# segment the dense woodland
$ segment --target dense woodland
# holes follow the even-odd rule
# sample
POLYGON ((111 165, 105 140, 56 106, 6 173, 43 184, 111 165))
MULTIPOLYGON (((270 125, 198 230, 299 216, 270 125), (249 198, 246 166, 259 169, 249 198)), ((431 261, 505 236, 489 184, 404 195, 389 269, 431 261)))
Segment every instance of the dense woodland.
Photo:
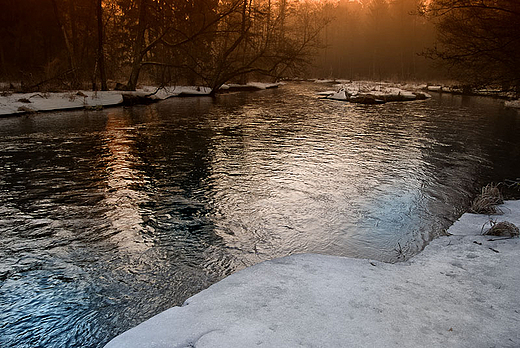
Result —
POLYGON ((423 7, 422 14, 436 25, 436 44, 427 50, 426 55, 444 63, 448 68, 451 75, 456 79, 462 81, 468 86, 488 86, 493 84, 500 86, 505 90, 515 90, 518 97, 520 93, 520 0, 435 0, 427 7, 423 7))
POLYGON ((467 84, 482 85, 497 83, 506 88, 520 88, 520 42, 520 2, 516 0, 432 0, 425 3, 421 0, 345 0, 333 1, 297 0, 4 0, 0 14, 0 80, 18 85, 25 90, 46 90, 81 87, 99 89, 115 88, 135 89, 138 83, 205 85, 216 91, 223 83, 292 77, 413 80, 426 81, 437 79, 454 78, 467 84))

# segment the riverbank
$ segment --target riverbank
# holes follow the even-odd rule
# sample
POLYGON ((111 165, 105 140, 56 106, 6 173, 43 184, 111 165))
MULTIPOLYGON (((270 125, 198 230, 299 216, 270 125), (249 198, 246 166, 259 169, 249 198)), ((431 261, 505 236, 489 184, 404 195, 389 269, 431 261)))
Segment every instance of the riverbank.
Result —
MULTIPOLYGON (((146 104, 174 97, 199 96, 209 96, 211 93, 211 89, 206 87, 190 86, 175 86, 160 88, 148 86, 140 88, 135 91, 82 91, 76 90, 72 91, 51 93, 47 92, 21 93, 12 93, 8 91, 2 92, 0 96, 0 117, 19 115, 42 112, 48 112, 64 110, 76 110, 80 109, 93 110, 99 110, 107 107, 111 107, 127 105, 146 104)), ((253 82, 246 85, 223 85, 220 90, 227 91, 244 90, 251 91, 275 88, 280 85, 276 83, 267 83, 253 82)))
POLYGON ((202 89, 195 87, 175 87, 158 89, 154 87, 144 87, 133 92, 115 91, 73 91, 54 93, 46 93, 42 92, 30 93, 4 93, 0 98, 0 117, 5 116, 19 115, 31 113, 57 111, 61 110, 92 109, 101 109, 107 107, 119 106, 123 105, 124 95, 146 98, 152 101, 157 101, 188 93, 192 94, 205 95, 209 94, 209 90, 202 89))
POLYGON ((183 306, 171 308, 115 338, 105 348, 157 347, 353 347, 520 347, 520 298, 517 293, 520 282, 520 239, 481 235, 495 222, 508 221, 520 227, 520 201, 507 201, 498 207, 504 214, 492 216, 465 213, 448 231, 449 236, 439 238, 431 242, 422 253, 403 263, 390 264, 369 260, 311 254, 295 255, 258 264, 230 276, 187 300, 183 306))

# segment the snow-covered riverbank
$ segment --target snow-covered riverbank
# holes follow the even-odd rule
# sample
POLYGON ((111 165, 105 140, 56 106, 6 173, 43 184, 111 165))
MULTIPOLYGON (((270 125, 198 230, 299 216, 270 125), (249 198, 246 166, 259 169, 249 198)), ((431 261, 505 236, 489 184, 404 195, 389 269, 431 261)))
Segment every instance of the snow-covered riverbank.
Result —
MULTIPOLYGON (((55 93, 46 93, 42 92, 28 93, 10 93, 9 91, 3 92, 0 96, 0 117, 4 116, 40 112, 81 109, 99 109, 104 107, 119 106, 123 104, 124 100, 123 95, 136 97, 137 100, 146 98, 150 101, 155 101, 167 99, 172 97, 187 96, 207 96, 211 94, 211 89, 206 87, 188 86, 172 86, 158 89, 157 87, 144 87, 132 92, 122 91, 74 91, 55 93)), ((263 90, 278 87, 278 83, 269 83, 253 82, 246 85, 223 85, 220 89, 225 91, 232 90, 263 90)))
POLYGON ((112 106, 117 106, 123 103, 123 94, 130 94, 138 96, 149 96, 150 99, 161 100, 185 94, 196 95, 207 95, 211 92, 208 88, 188 87, 171 87, 158 89, 154 87, 144 87, 134 92, 112 91, 74 91, 55 93, 45 93, 41 92, 31 93, 4 93, 0 98, 0 116, 20 114, 36 112, 49 111, 81 109, 93 109, 112 106))
POLYGON ((504 106, 508 108, 520 108, 520 100, 515 98, 514 92, 503 92, 499 90, 492 90, 486 89, 465 91, 461 88, 455 87, 437 85, 415 84, 404 84, 385 82, 363 81, 325 80, 316 80, 315 83, 326 84, 332 84, 335 90, 318 92, 319 95, 326 99, 345 101, 364 104, 382 104, 386 102, 422 100, 432 98, 428 92, 458 94, 467 94, 477 96, 498 97, 504 99, 504 106))
MULTIPOLYGON (((485 215, 465 214, 448 231, 451 235, 433 240, 422 253, 403 263, 389 264, 368 260, 310 254, 295 255, 262 263, 236 273, 187 300, 183 306, 171 308, 117 337, 107 344, 106 348, 155 347, 366 347, 520 347, 520 297, 517 292, 520 285, 520 240, 481 235, 489 226, 490 217, 485 215)), ((494 221, 508 221, 520 227, 520 201, 508 201, 499 207, 504 214, 491 217, 494 221)))

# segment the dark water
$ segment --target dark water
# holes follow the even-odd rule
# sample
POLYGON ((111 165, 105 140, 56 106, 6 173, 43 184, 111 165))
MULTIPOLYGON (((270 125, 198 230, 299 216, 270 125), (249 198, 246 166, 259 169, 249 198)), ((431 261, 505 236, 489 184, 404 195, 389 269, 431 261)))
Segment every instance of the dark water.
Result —
POLYGON ((419 252, 426 242, 440 233, 458 217, 479 187, 489 181, 520 177, 520 116, 492 99, 443 95, 424 102, 363 106, 317 99, 314 93, 323 86, 307 84, 287 84, 283 89, 222 95, 217 98, 172 99, 151 106, 86 112, 68 112, 0 119, 0 347, 100 347, 114 336, 165 309, 183 302, 186 298, 238 269, 265 260, 294 253, 312 252, 397 261, 419 252))

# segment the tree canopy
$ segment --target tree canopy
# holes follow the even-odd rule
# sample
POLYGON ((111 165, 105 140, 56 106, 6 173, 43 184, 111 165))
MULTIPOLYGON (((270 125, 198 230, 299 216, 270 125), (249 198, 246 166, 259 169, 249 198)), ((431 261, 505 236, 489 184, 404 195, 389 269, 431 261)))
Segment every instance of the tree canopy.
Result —
POLYGON ((1 65, 0 78, 9 81, 23 81, 26 89, 37 89, 45 84, 60 87, 76 87, 87 82, 105 89, 107 79, 125 82, 127 89, 134 89, 141 77, 150 82, 159 84, 184 83, 206 85, 216 90, 225 82, 243 79, 247 75, 258 74, 276 77, 287 76, 306 66, 312 53, 319 45, 318 34, 326 21, 321 12, 321 4, 311 1, 281 0, 90 0, 83 1, 64 0, 5 0, 0 15, 0 61, 1 65))
POLYGON ((472 86, 495 85, 520 90, 520 1, 512 0, 258 0, 3 0, 0 22, 0 81, 22 82, 25 89, 49 89, 87 87, 106 89, 118 82, 122 88, 135 89, 138 83, 204 85, 216 90, 225 82, 244 82, 249 78, 312 77, 361 79, 424 80, 442 78, 445 70, 433 70, 426 56, 446 63, 454 78, 472 86))
POLYGON ((430 57, 437 58, 445 62, 451 67, 451 71, 456 78, 475 86, 498 84, 507 89, 513 88, 520 93, 520 0, 433 0, 430 5, 424 8, 424 14, 434 20, 437 28, 438 45, 428 51, 430 57))

